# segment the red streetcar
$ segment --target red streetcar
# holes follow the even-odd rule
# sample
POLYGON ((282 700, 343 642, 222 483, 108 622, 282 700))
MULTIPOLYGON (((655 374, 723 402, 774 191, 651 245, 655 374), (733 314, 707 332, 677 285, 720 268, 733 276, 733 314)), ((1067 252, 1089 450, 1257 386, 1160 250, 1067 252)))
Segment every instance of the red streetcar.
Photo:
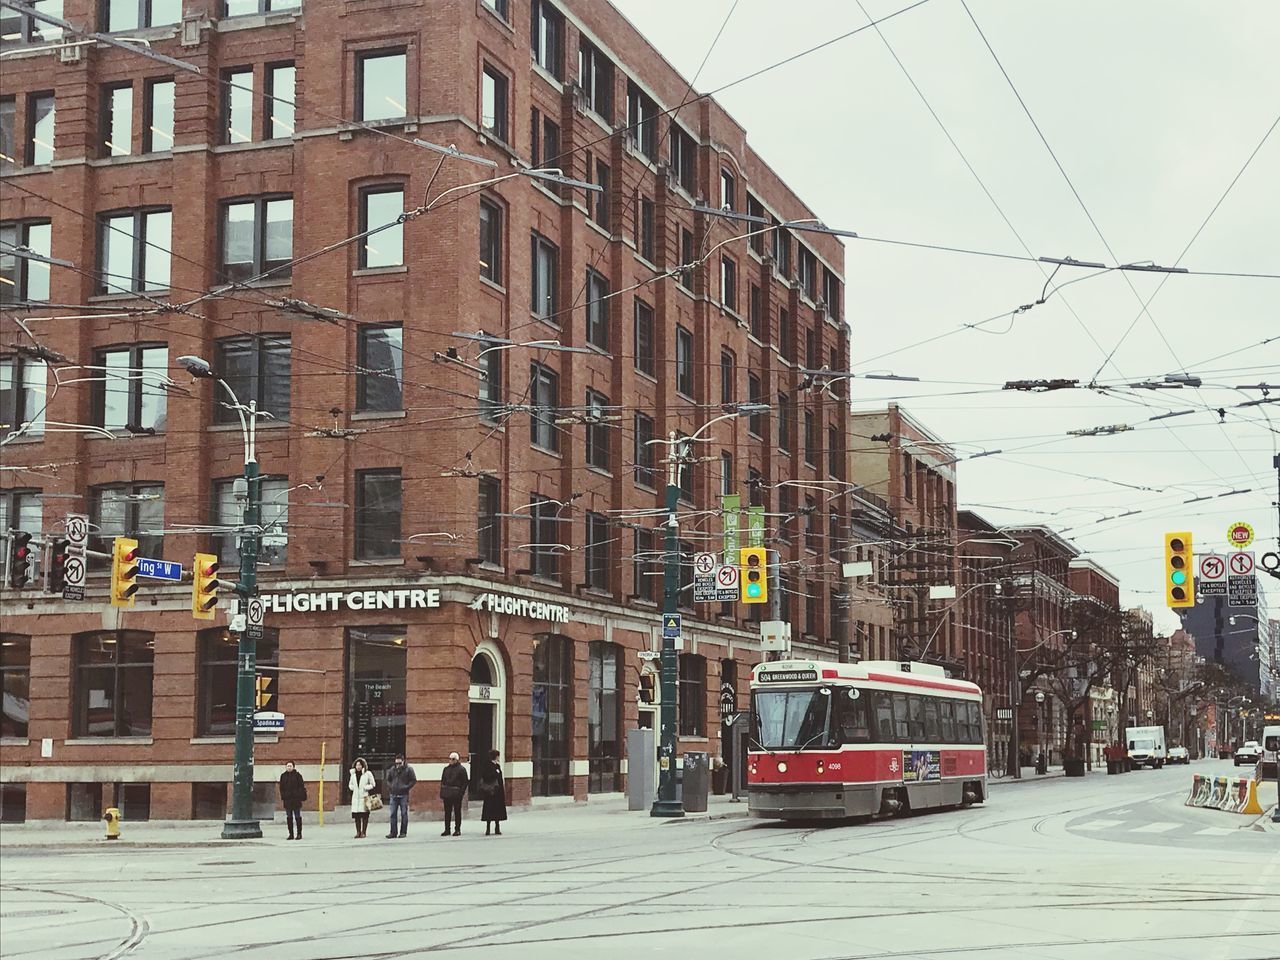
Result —
POLYGON ((979 803, 987 797, 986 759, 981 690, 973 683, 947 678, 944 669, 930 664, 872 661, 850 664, 803 660, 764 663, 754 668, 752 682, 752 726, 748 760, 749 808, 754 817, 784 819, 846 818, 979 803))

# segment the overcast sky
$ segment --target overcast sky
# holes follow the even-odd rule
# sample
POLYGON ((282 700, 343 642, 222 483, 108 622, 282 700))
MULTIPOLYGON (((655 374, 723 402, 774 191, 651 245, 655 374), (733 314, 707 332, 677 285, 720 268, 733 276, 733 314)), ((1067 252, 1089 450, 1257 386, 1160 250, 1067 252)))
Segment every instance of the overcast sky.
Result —
MULTIPOLYGON (((1183 0, 1075 0, 1071 3, 968 1, 971 11, 1107 242, 1099 238, 959 0, 932 0, 881 25, 884 40, 871 29, 716 95, 746 129, 751 143, 826 223, 870 236, 1018 254, 1104 262, 1173 264, 1280 113, 1280 3, 1183 0), (891 47, 994 198, 989 200, 890 53, 891 47)), ((964 453, 1001 449, 1007 453, 959 464, 959 499, 998 524, 1048 522, 1121 579, 1125 603, 1146 605, 1166 630, 1177 623, 1163 603, 1163 532, 1190 528, 1198 552, 1227 549, 1226 526, 1240 519, 1254 524, 1263 549, 1277 549, 1275 449, 1280 405, 1213 412, 1261 395, 1225 389, 1017 394, 996 389, 1009 379, 1067 378, 1116 386, 1185 371, 1216 385, 1280 384, 1280 280, 1171 276, 1143 315, 1141 309, 1163 277, 1112 272, 1073 284, 1014 320, 999 319, 978 331, 962 328, 1038 299, 1047 277, 1036 264, 849 240, 845 260, 855 369, 922 377, 922 385, 855 381, 855 406, 869 409, 891 396, 964 453), (1132 424, 1134 432, 1067 439, 1065 431, 1111 424, 1132 424), (1188 505, 1183 500, 1252 487, 1254 492, 1188 505), (1148 423, 1159 412, 1184 409, 1197 413, 1148 423), (1095 522, 1131 510, 1141 514, 1095 522)), ((740 0, 695 86, 708 91, 868 22, 856 0, 740 0)), ((1280 273, 1280 132, 1276 128, 1181 262, 1193 270, 1280 273)), ((695 73, 734 0, 614 0, 686 78, 695 73)), ((910 3, 861 0, 877 19, 910 3)), ((1280 591, 1267 581, 1273 617, 1280 613, 1280 591)), ((1072 268, 1060 271, 1054 283, 1094 272, 1072 268)))

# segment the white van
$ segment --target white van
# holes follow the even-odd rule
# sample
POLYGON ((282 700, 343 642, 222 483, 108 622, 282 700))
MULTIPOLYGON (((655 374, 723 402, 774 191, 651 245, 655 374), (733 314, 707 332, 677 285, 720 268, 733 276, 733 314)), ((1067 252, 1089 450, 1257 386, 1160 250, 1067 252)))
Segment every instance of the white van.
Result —
POLYGON ((1264 778, 1277 776, 1277 764, 1280 753, 1280 725, 1269 725, 1264 727, 1262 741, 1263 745, 1262 774, 1264 778))
POLYGON ((1125 736, 1129 769, 1134 769, 1145 765, 1155 769, 1162 768, 1166 759, 1165 729, 1161 726, 1126 727, 1125 736))

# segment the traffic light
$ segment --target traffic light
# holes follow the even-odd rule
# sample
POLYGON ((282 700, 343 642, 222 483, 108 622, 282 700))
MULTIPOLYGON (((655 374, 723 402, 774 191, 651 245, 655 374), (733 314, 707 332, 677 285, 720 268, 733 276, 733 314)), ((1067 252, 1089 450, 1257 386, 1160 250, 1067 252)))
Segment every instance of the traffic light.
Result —
POLYGON ((54 594, 61 595, 65 587, 65 566, 68 555, 69 542, 66 538, 53 541, 50 549, 48 575, 48 592, 54 594))
POLYGON ((9 535, 9 586, 14 589, 23 589, 31 580, 30 569, 32 554, 30 543, 32 539, 32 534, 20 531, 12 531, 9 535))
POLYGON ((204 553, 195 553, 193 564, 193 578, 191 607, 193 618, 211 620, 218 602, 218 591, 221 585, 217 577, 219 566, 218 559, 215 555, 204 553))
POLYGON ((111 579, 111 605, 119 607, 132 607, 134 603, 134 596, 139 588, 138 577, 138 542, 133 538, 116 537, 113 544, 111 579))
POLYGON ((638 697, 638 702, 644 704, 653 704, 657 702, 656 691, 656 686, 657 674, 653 672, 642 671, 639 678, 638 697))
POLYGON ((767 602, 768 597, 767 574, 767 550, 763 547, 747 547, 740 549, 739 565, 740 569, 740 601, 745 604, 759 604, 767 602))
POLYGON ((273 678, 265 676, 259 675, 256 678, 256 690, 255 705, 256 709, 261 710, 268 704, 272 696, 270 689, 273 678))
POLYGON ((1186 608, 1195 606, 1195 594, 1192 561, 1192 537, 1190 532, 1171 532, 1165 534, 1165 582, 1167 606, 1171 608, 1186 608))

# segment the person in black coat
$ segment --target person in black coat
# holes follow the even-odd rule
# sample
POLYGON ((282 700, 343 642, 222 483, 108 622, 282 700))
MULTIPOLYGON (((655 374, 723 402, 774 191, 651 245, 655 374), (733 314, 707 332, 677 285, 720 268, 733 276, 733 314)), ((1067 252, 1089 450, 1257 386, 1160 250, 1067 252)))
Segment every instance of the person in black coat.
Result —
POLYGON ((307 797, 307 791, 301 774, 297 772, 293 762, 286 762, 285 769, 279 779, 279 796, 286 813, 290 840, 302 838, 302 829, 301 808, 307 797))
POLYGON ((444 808, 445 828, 442 836, 450 836, 450 821, 454 824, 452 835, 456 837, 460 835, 462 808, 469 782, 466 767, 461 764, 459 755, 455 752, 450 754, 449 763, 443 770, 440 783, 440 795, 444 808))
POLYGON ((500 752, 495 749, 490 752, 488 761, 475 765, 480 769, 474 772, 479 786, 479 792, 483 800, 482 818, 486 825, 486 836, 490 835, 491 826, 495 835, 501 835, 500 823, 507 819, 505 792, 505 786, 499 761, 500 752))

